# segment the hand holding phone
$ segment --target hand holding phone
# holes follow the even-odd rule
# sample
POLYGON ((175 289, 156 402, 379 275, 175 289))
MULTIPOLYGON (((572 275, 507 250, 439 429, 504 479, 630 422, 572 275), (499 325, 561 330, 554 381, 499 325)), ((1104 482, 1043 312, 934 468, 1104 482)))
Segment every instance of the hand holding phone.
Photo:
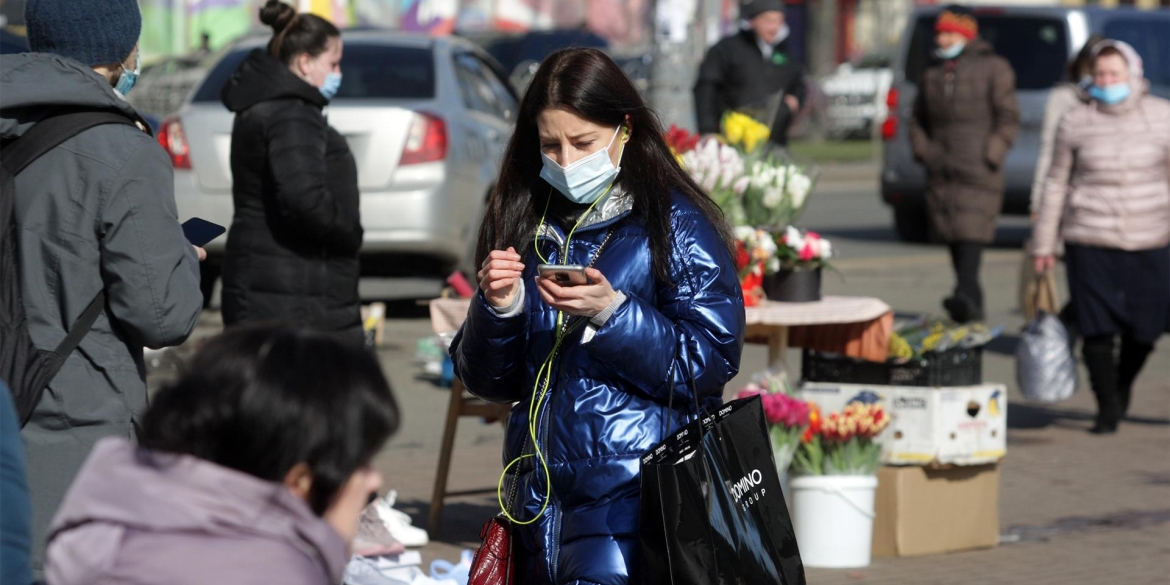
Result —
POLYGON ((539 277, 535 279, 539 293, 544 301, 553 308, 573 316, 593 317, 610 305, 616 297, 617 293, 604 275, 598 269, 574 265, 547 265, 538 267, 539 277))
POLYGON ((568 287, 589 284, 589 280, 585 273, 586 267, 579 265, 563 265, 541 264, 536 268, 541 277, 548 279, 563 287, 568 287))

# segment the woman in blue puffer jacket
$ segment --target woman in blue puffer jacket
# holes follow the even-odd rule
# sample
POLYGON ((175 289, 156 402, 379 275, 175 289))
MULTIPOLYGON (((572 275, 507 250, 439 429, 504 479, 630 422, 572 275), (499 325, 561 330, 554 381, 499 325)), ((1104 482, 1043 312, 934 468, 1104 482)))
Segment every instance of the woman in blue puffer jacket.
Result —
POLYGON ((500 500, 516 527, 517 583, 622 585, 638 581, 639 457, 694 415, 692 387, 709 412, 719 406, 723 387, 738 371, 744 331, 744 305, 732 256, 733 238, 721 212, 676 163, 655 116, 620 69, 603 53, 590 49, 566 49, 545 59, 526 93, 478 241, 479 291, 451 351, 458 374, 473 394, 496 403, 518 402, 510 415, 504 450, 505 476, 500 500), (539 264, 584 266, 588 282, 574 286, 538 269, 539 264))

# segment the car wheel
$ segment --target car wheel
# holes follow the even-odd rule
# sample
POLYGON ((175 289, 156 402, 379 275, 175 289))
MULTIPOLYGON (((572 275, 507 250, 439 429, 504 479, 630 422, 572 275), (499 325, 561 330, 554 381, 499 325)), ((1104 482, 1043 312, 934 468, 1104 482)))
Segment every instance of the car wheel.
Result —
POLYGON ((920 243, 927 242, 929 237, 929 218, 923 205, 903 204, 893 206, 895 229, 900 240, 905 242, 920 243))

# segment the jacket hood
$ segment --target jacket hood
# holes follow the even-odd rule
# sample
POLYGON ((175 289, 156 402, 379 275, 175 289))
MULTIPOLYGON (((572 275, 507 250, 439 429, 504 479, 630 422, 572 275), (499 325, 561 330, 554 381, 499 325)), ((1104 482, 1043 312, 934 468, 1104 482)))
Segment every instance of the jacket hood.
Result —
POLYGON ((49 535, 48 583, 70 585, 91 582, 103 569, 111 567, 120 553, 121 535, 128 531, 144 533, 186 533, 193 538, 253 538, 282 542, 317 560, 334 578, 341 578, 347 558, 347 545, 339 534, 283 485, 263 480, 192 457, 150 452, 119 438, 107 438, 98 443, 82 468, 52 522, 49 535))
POLYGON ((110 110, 120 112, 141 121, 135 109, 114 91, 105 78, 99 75, 91 68, 69 58, 47 53, 6 54, 0 60, 0 83, 3 87, 0 97, 0 137, 7 139, 22 136, 33 124, 60 109, 80 108, 110 110))
MULTIPOLYGON (((1099 104, 1102 110, 1108 111, 1125 110, 1142 99, 1149 92, 1149 84, 1144 75, 1144 65, 1141 57, 1131 45, 1122 41, 1110 40, 1105 40, 1095 46, 1093 51, 1094 59, 1104 48, 1111 47, 1119 51, 1127 63, 1130 73, 1128 83, 1131 89, 1130 96, 1122 102, 1113 105, 1099 104)), ((1079 94, 1082 100, 1086 102, 1094 101, 1088 94, 1089 86, 1079 87, 1079 94)))
POLYGON ((286 65, 262 49, 255 49, 250 53, 224 86, 221 97, 224 104, 231 112, 240 112, 260 102, 284 98, 293 98, 302 100, 321 108, 325 107, 329 102, 318 90, 291 72, 286 65))

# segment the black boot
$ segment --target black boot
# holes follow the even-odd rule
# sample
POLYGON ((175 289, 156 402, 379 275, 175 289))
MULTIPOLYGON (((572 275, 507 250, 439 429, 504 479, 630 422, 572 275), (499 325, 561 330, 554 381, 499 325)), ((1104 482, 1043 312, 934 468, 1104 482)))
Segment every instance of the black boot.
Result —
POLYGON ((971 242, 957 242, 950 245, 952 261, 956 276, 956 285, 953 295, 943 301, 943 305, 953 321, 961 324, 984 319, 983 292, 979 283, 979 274, 983 244, 971 242))
POLYGON ((1120 354, 1118 362, 1118 390, 1120 418, 1126 418, 1131 400, 1132 388, 1137 377, 1153 349, 1153 345, 1139 342, 1127 335, 1122 338, 1120 354))
POLYGON ((1107 434, 1116 432, 1120 416, 1120 404, 1118 390, 1117 362, 1114 355, 1114 340, 1112 336, 1096 336, 1085 339, 1083 350, 1084 361, 1089 372, 1091 387, 1098 403, 1098 412, 1095 424, 1089 432, 1096 434, 1107 434))

